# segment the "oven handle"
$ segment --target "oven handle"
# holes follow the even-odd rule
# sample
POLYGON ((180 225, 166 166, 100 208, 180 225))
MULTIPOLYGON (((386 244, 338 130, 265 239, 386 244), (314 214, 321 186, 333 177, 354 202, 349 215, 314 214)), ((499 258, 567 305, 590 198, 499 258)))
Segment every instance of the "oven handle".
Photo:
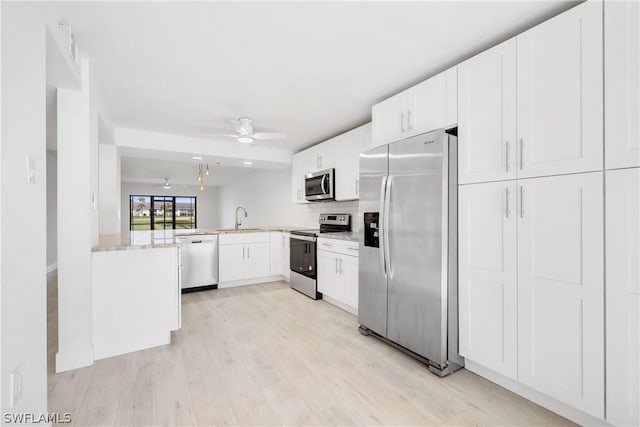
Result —
POLYGON ((297 235, 293 235, 293 232, 291 236, 290 234, 290 240, 294 240, 294 239, 307 241, 316 242, 316 237, 311 236, 297 235))
POLYGON ((384 245, 385 241, 384 234, 385 204, 385 200, 387 181, 387 175, 382 178, 381 184, 380 193, 378 229, 379 237, 379 251, 380 261, 385 279, 387 278, 387 273, 385 255, 384 245))

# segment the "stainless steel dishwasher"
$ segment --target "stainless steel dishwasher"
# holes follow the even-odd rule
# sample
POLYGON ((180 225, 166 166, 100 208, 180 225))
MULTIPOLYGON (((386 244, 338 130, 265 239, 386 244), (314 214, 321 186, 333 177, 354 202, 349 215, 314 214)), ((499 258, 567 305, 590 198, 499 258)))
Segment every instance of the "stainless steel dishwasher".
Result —
POLYGON ((217 288, 218 278, 218 235, 195 235, 191 236, 180 237, 182 274, 181 286, 183 291, 187 290, 191 291, 196 290, 217 288))

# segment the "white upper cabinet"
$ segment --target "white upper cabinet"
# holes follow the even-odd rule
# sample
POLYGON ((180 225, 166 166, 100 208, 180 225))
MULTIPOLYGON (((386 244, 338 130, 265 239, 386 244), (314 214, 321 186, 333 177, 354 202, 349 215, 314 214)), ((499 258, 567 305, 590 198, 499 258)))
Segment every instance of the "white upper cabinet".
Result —
POLYGON ((305 183, 305 174, 307 173, 308 163, 307 151, 303 151, 292 155, 292 203, 306 203, 304 187, 305 183))
POLYGON ((517 212, 518 222, 518 380, 522 383, 598 418, 604 418, 604 331, 603 172, 596 172, 534 179, 518 180, 519 203, 517 212))
POLYGON ((458 145, 459 161, 458 171, 460 184, 516 179, 516 40, 511 39, 460 64, 458 68, 458 102, 459 114, 458 145))
POLYGON ((353 130, 343 134, 333 139, 335 146, 335 199, 339 201, 346 200, 357 200, 359 197, 359 158, 361 150, 363 146, 363 140, 370 132, 370 124, 366 124, 353 130))
POLYGON ((640 3, 636 1, 605 1, 604 5, 605 77, 605 160, 607 169, 640 166, 640 29, 640 3))
POLYGON ((407 91, 407 136, 413 136, 437 129, 455 126, 458 120, 457 113, 457 67, 453 67, 415 86, 407 91))
POLYGON ((308 163, 307 171, 304 173, 311 172, 315 172, 333 168, 335 164, 335 147, 333 139, 331 139, 314 146, 306 150, 308 163))
POLYGON ((607 421, 614 425, 640 425, 640 261, 640 168, 606 171, 606 310, 607 386, 607 421))
POLYGON ((516 231, 517 227, 516 212, 516 181, 508 181, 460 186, 459 191, 459 321, 460 355, 512 379, 517 380, 517 288, 516 231))
POLYGON ((518 140, 518 177, 529 177, 602 170, 603 166, 603 79, 602 4, 598 2, 585 2, 517 36, 517 118, 518 140))
POLYGON ((433 130, 453 126, 457 123, 457 69, 453 67, 417 85, 379 103, 372 107, 372 147, 377 147, 433 130))

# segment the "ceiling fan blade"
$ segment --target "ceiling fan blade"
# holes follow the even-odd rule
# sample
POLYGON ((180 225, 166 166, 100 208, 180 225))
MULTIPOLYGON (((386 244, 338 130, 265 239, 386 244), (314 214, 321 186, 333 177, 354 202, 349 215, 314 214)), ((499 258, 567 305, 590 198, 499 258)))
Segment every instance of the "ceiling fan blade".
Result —
POLYGON ((225 137, 232 138, 236 138, 240 135, 228 134, 204 134, 201 136, 210 137, 225 137))
POLYGON ((286 134, 282 133, 255 133, 251 136, 256 139, 262 140, 271 139, 286 139, 286 134))

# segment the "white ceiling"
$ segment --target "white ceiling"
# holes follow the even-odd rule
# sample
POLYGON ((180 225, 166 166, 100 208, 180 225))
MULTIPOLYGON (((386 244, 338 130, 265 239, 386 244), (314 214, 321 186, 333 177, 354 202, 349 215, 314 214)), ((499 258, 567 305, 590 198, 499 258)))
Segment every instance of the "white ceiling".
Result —
POLYGON ((90 60, 114 125, 191 136, 232 131, 227 119, 245 115, 255 118, 256 131, 287 132, 288 140, 259 143, 276 148, 298 150, 370 120, 371 105, 575 4, 556 1, 449 2, 68 2, 55 4, 61 17, 72 26, 82 54, 90 60))

